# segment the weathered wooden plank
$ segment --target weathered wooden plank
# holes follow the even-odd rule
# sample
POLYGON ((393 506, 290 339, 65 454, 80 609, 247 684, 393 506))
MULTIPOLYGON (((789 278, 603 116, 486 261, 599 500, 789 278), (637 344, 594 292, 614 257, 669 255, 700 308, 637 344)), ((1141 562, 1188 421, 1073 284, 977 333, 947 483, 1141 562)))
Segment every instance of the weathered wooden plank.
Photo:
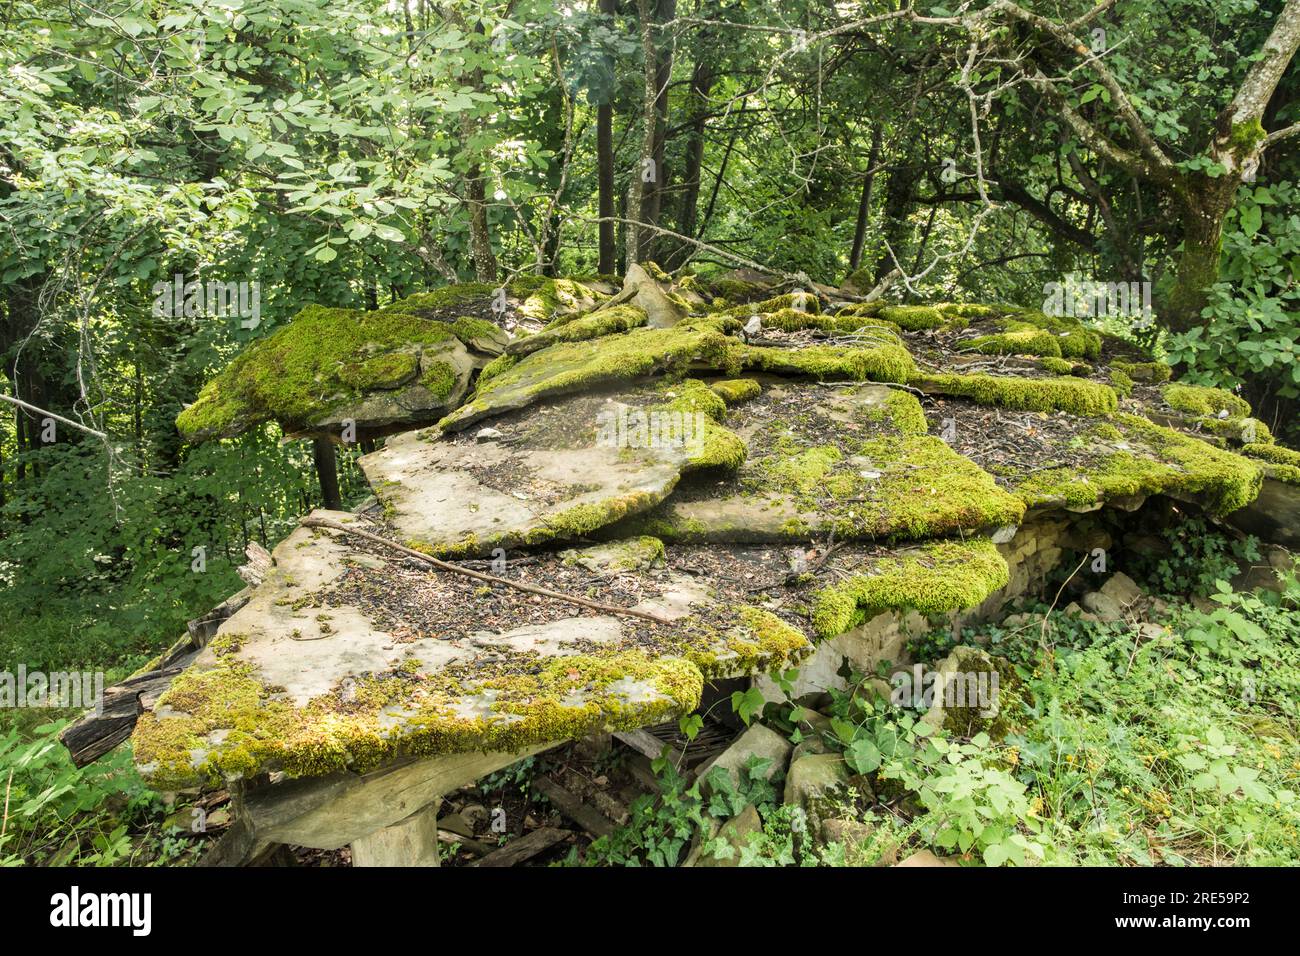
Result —
POLYGON ((514 866, 531 858, 560 842, 568 835, 568 831, 557 828, 543 827, 509 843, 480 860, 468 865, 475 867, 507 867, 514 866))
POLYGON ((680 750, 669 744, 643 729, 633 730, 614 733, 615 738, 652 760, 657 759, 664 753, 664 748, 668 750, 667 756, 675 766, 681 765, 683 755, 680 750))
POLYGON ((585 803, 582 799, 547 776, 539 775, 532 780, 532 789, 546 797, 557 810, 576 823, 593 836, 597 837, 609 835, 617 829, 616 825, 593 807, 585 803))
POLYGON ((459 754, 421 758, 391 765, 364 776, 342 772, 322 777, 287 781, 249 793, 243 808, 260 839, 322 849, 335 849, 399 821, 442 795, 473 783, 485 775, 531 755, 556 746, 557 742, 532 746, 521 751, 459 754))
POLYGON ((437 812, 442 799, 437 799, 396 823, 375 831, 352 842, 352 866, 359 867, 397 866, 404 867, 439 867, 439 839, 437 825, 437 812))

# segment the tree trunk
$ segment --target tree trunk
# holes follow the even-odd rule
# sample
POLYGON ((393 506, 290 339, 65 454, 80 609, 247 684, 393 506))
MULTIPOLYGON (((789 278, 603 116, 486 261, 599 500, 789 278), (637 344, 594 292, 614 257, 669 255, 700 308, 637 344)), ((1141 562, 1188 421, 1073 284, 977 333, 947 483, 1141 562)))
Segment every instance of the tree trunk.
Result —
POLYGON ((637 0, 644 65, 643 126, 642 147, 633 170, 628 191, 628 217, 637 221, 627 229, 626 256, 627 267, 639 262, 650 230, 641 229, 640 224, 646 222, 646 180, 658 177, 658 170, 653 165, 656 136, 657 84, 658 66, 653 35, 655 5, 652 0, 637 0))
MULTIPOLYGON (((666 143, 669 113, 668 89, 672 71, 673 49, 671 44, 660 42, 655 45, 655 63, 654 82, 655 92, 653 145, 654 179, 647 185, 642 206, 642 222, 658 226, 662 221, 663 198, 667 190, 669 175, 666 160, 666 143)), ((660 25, 671 21, 675 16, 676 0, 658 0, 655 12, 655 24, 660 25)), ((644 259, 661 255, 655 247, 662 246, 659 235, 651 232, 642 236, 641 254, 644 259)))
POLYGON ((1181 218, 1183 238, 1182 249, 1176 270, 1174 284, 1167 297, 1161 323, 1174 332, 1186 331, 1202 323, 1201 314, 1208 304, 1210 287, 1218 280, 1224 221, 1234 198, 1236 182, 1193 181, 1185 190, 1184 207, 1181 218))
POLYGON ((872 191, 875 177, 875 169, 879 161, 883 135, 883 123, 877 123, 873 131, 870 151, 858 209, 849 264, 849 273, 855 272, 860 266, 867 225, 869 221, 872 191))
MULTIPOLYGON (((617 266, 616 262, 615 211, 615 164, 613 146, 613 111, 612 98, 615 91, 611 88, 603 102, 597 106, 597 147, 599 228, 598 249, 598 272, 606 275, 615 273, 617 266)), ((600 11, 613 18, 616 0, 600 0, 600 11)))
MULTIPOLYGON (((903 246, 911 231, 908 216, 913 206, 915 186, 920 177, 920 166, 904 163, 895 167, 890 173, 883 213, 883 222, 887 242, 901 265, 905 251, 903 246)), ((888 249, 884 249, 877 261, 875 279, 878 283, 896 266, 888 249)))
POLYGON ((698 203, 701 186, 708 102, 715 75, 711 64, 702 55, 696 62, 691 78, 687 149, 682 181, 683 191, 677 219, 677 231, 683 235, 694 238, 698 222, 698 203))
POLYGON ((337 511, 342 510, 342 504, 338 480, 336 454, 333 442, 326 438, 313 438, 313 460, 318 477, 322 496, 322 504, 324 508, 337 511))

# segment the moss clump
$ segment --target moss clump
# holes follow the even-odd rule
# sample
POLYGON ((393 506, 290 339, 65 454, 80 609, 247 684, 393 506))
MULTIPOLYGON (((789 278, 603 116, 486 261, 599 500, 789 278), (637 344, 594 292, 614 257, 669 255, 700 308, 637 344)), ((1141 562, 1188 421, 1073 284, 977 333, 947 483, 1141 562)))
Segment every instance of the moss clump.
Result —
POLYGON ((439 315, 491 297, 494 293, 495 287, 487 283, 473 282, 450 285, 430 291, 413 294, 384 307, 380 312, 419 316, 423 319, 433 315, 439 315))
POLYGON ((757 346, 743 346, 738 353, 743 368, 788 375, 804 375, 819 380, 842 380, 905 383, 915 367, 911 354, 899 343, 888 343, 870 347, 814 346, 792 349, 757 346))
POLYGON ((486 364, 480 373, 477 383, 481 388, 498 375, 515 366, 520 360, 518 356, 509 354, 502 354, 486 364))
POLYGON ((1063 410, 1077 415, 1098 416, 1113 413, 1118 407, 1118 398, 1114 390, 1107 385, 1075 378, 1061 377, 1034 379, 985 375, 965 375, 946 373, 914 375, 909 382, 927 392, 969 398, 981 404, 997 406, 1015 410, 1044 411, 1063 410))
POLYGON ((768 314, 780 312, 796 312, 810 316, 819 314, 821 310, 819 300, 815 294, 809 292, 785 294, 750 304, 746 304, 719 311, 715 314, 742 318, 754 314, 768 314))
MULTIPOLYGON (((446 325, 399 312, 385 311, 369 313, 310 305, 284 327, 250 345, 202 389, 196 402, 177 416, 177 427, 186 438, 193 440, 233 436, 263 421, 276 420, 289 431, 306 429, 335 410, 360 397, 360 387, 344 380, 360 381, 393 369, 378 360, 386 353, 452 352, 463 348, 446 325)), ((451 379, 439 394, 446 397, 455 381, 456 371, 447 363, 441 363, 451 379)), ((411 359, 391 360, 404 365, 411 359)))
POLYGON ((1171 408, 1189 415, 1201 417, 1213 417, 1222 412, 1233 418, 1241 418, 1251 415, 1251 407, 1244 399, 1221 389, 1177 383, 1165 385, 1161 392, 1165 401, 1171 408))
POLYGON ((1004 355, 1027 355, 1059 358, 1062 353, 1060 343, 1055 335, 1048 331, 1027 324, 1023 327, 1010 331, 981 336, 963 343, 964 347, 983 354, 1004 355))
POLYGON ((1015 497, 999 488, 988 474, 939 439, 926 435, 901 435, 852 442, 849 455, 834 445, 805 446, 795 438, 782 438, 774 445, 772 453, 742 473, 742 482, 753 494, 792 494, 803 517, 785 530, 791 538, 803 537, 814 530, 804 523, 813 518, 834 529, 837 539, 866 538, 919 539, 1020 523, 1025 508, 1015 497))
POLYGON ((1300 452, 1279 445, 1263 443, 1247 443, 1241 450, 1243 455, 1265 462, 1267 476, 1286 483, 1300 485, 1300 452))
POLYGON ((1211 514, 1225 514, 1246 505, 1258 495, 1262 479, 1260 468, 1249 460, 1135 415, 1117 414, 1110 429, 1094 431, 1093 438, 1116 446, 1102 453, 1096 462, 1083 470, 1067 467, 1037 471, 1015 489, 1029 506, 1051 503, 1071 507, 1088 506, 1113 497, 1162 494, 1184 497, 1195 496, 1211 514), (1121 438, 1114 438, 1116 426, 1121 438))
POLYGON ((739 436, 719 424, 726 417, 726 403, 711 388, 699 380, 687 379, 680 383, 658 388, 670 401, 650 407, 652 411, 681 413, 688 416, 697 413, 703 416, 698 422, 703 434, 693 434, 686 446, 690 456, 683 466, 684 471, 703 469, 718 469, 735 470, 744 462, 748 449, 739 436))
POLYGON ((664 564, 666 551, 663 541, 650 535, 643 535, 581 549, 561 552, 565 565, 577 565, 599 574, 646 571, 664 564))
POLYGON ((709 388, 729 406, 736 405, 756 397, 761 393, 762 389, 758 382, 753 379, 742 378, 738 379, 717 380, 709 384, 709 388))
POLYGON ((852 304, 842 308, 835 314, 840 317, 851 316, 874 318, 886 307, 886 302, 879 300, 852 304))
POLYGON ((842 312, 832 315, 804 312, 794 309, 783 309, 772 313, 761 315, 762 327, 787 332, 811 329, 833 334, 848 335, 864 330, 880 330, 882 340, 896 339, 900 330, 896 325, 879 319, 842 312))
POLYGON ((1003 314, 1008 311, 1006 307, 975 303, 944 303, 936 306, 946 315, 970 319, 976 319, 993 317, 1003 314))
POLYGON ((900 555, 876 560, 866 570, 818 591, 812 599, 812 621, 817 634, 824 639, 835 637, 885 611, 913 609, 925 614, 939 614, 976 606, 1009 581, 1007 562, 988 538, 976 538, 963 541, 937 541, 900 555))
POLYGON ((1131 396, 1134 386, 1133 380, 1124 372, 1117 369, 1112 369, 1109 378, 1110 384, 1121 398, 1127 398, 1131 396))
POLYGON ((517 278, 506 287, 511 295, 522 300, 517 311, 522 317, 545 323, 549 322, 562 313, 578 313, 607 297, 574 280, 563 278, 556 279, 530 276, 517 278))
POLYGON ((796 663, 812 651, 812 645, 804 634, 769 611, 749 606, 735 608, 736 624, 730 628, 714 632, 713 640, 706 642, 694 640, 680 652, 699 668, 707 681, 766 672, 796 663))
POLYGON ((1036 354, 1095 360, 1100 356, 1102 337, 1100 332, 1085 326, 1075 317, 1050 316, 1038 311, 1022 309, 1016 309, 1013 316, 998 320, 995 325, 1004 334, 1021 334, 1027 339, 1039 340, 1033 333, 1047 332, 1052 336, 1056 349, 1043 345, 1048 350, 1036 354))
POLYGON ((1171 367, 1164 363, 1151 361, 1134 363, 1126 362, 1113 362, 1111 368, 1129 376, 1132 381, 1145 384, 1156 384, 1168 381, 1173 373, 1171 367))
POLYGON ((1051 357, 1042 357, 1038 364, 1046 371, 1057 376, 1080 375, 1088 375, 1089 366, 1061 358, 1051 357))
POLYGON ((338 375, 341 382, 350 387, 358 390, 381 389, 395 389, 415 378, 419 365, 418 355, 408 352, 390 352, 359 362, 345 364, 339 370, 338 375))
POLYGON ((908 331, 922 331, 947 327, 960 327, 965 324, 965 320, 955 316, 947 316, 937 308, 926 306, 889 306, 880 310, 879 317, 908 331))
POLYGON ((960 645, 936 668, 942 679, 935 681, 935 702, 923 719, 932 725, 941 726, 951 734, 968 738, 983 732, 997 741, 1014 731, 1024 709, 1026 689, 1013 664, 1005 658, 991 655, 979 648, 960 645), (988 699, 981 700, 981 688, 988 699))
POLYGON ((521 407, 542 398, 579 391, 603 384, 629 381, 655 374, 678 375, 697 363, 731 374, 741 371, 738 350, 742 343, 722 332, 719 324, 707 319, 683 321, 669 328, 639 328, 628 332, 583 342, 557 342, 482 380, 473 399, 438 423, 444 431, 460 429, 498 410, 521 407))
POLYGON ((538 333, 519 342, 528 346, 528 351, 534 351, 556 342, 578 342, 632 329, 645 325, 647 318, 646 313, 638 307, 622 304, 553 323, 538 333))
POLYGON ((885 423, 902 435, 924 435, 928 433, 928 423, 923 409, 918 399, 910 393, 892 388, 884 401, 884 407, 867 413, 868 420, 885 423))

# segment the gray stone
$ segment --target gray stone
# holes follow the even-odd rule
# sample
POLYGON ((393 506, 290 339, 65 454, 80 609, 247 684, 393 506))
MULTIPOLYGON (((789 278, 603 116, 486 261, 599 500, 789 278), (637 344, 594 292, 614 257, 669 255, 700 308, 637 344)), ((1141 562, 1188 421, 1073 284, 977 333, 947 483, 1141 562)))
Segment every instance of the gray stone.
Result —
POLYGON ((703 781, 715 767, 721 767, 729 773, 735 783, 739 783, 741 770, 751 757, 756 756, 772 761, 763 775, 770 781, 776 774, 784 771, 793 747, 784 737, 762 724, 756 723, 751 726, 725 750, 700 767, 697 775, 703 781))
POLYGON ((792 763, 787 776, 783 799, 786 804, 802 809, 812 832, 819 830, 826 806, 820 798, 849 785, 850 772, 843 758, 837 754, 809 754, 792 763))
POLYGON ((1097 619, 1107 622, 1115 622, 1123 619, 1123 608, 1114 598, 1100 591, 1086 593, 1081 600, 1084 608, 1096 615, 1097 619))
POLYGON ((1143 596, 1143 591, 1131 578, 1122 572, 1116 571, 1110 575, 1099 591, 1112 598, 1122 607, 1128 607, 1143 596))
POLYGON ((694 865, 702 867, 736 867, 741 865, 741 849, 749 845, 752 835, 762 832, 762 822, 759 813, 753 805, 748 805, 741 813, 730 819, 719 830, 717 838, 725 841, 733 850, 725 860, 705 852, 700 853, 697 860, 693 861, 694 865))
POLYGON ((899 867, 957 867, 961 865, 958 861, 950 858, 940 858, 928 849, 924 849, 917 852, 908 857, 900 863, 895 864, 899 867))

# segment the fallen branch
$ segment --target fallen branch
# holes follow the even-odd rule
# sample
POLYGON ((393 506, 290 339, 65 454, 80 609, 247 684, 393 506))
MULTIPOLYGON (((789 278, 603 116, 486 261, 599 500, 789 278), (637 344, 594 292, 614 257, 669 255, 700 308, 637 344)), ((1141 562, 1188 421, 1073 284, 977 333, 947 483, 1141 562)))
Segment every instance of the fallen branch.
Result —
POLYGON ((673 624, 670 619, 650 613, 608 604, 521 582, 514 581, 439 560, 423 553, 388 540, 380 536, 348 526, 330 519, 309 516, 301 522, 302 526, 327 528, 356 536, 385 546, 428 564, 440 570, 558 600, 612 614, 638 618, 661 624, 673 624))
POLYGON ((103 441, 107 441, 108 437, 104 432, 93 429, 64 417, 11 396, 0 394, 0 399, 27 410, 50 418, 98 438, 103 441))

